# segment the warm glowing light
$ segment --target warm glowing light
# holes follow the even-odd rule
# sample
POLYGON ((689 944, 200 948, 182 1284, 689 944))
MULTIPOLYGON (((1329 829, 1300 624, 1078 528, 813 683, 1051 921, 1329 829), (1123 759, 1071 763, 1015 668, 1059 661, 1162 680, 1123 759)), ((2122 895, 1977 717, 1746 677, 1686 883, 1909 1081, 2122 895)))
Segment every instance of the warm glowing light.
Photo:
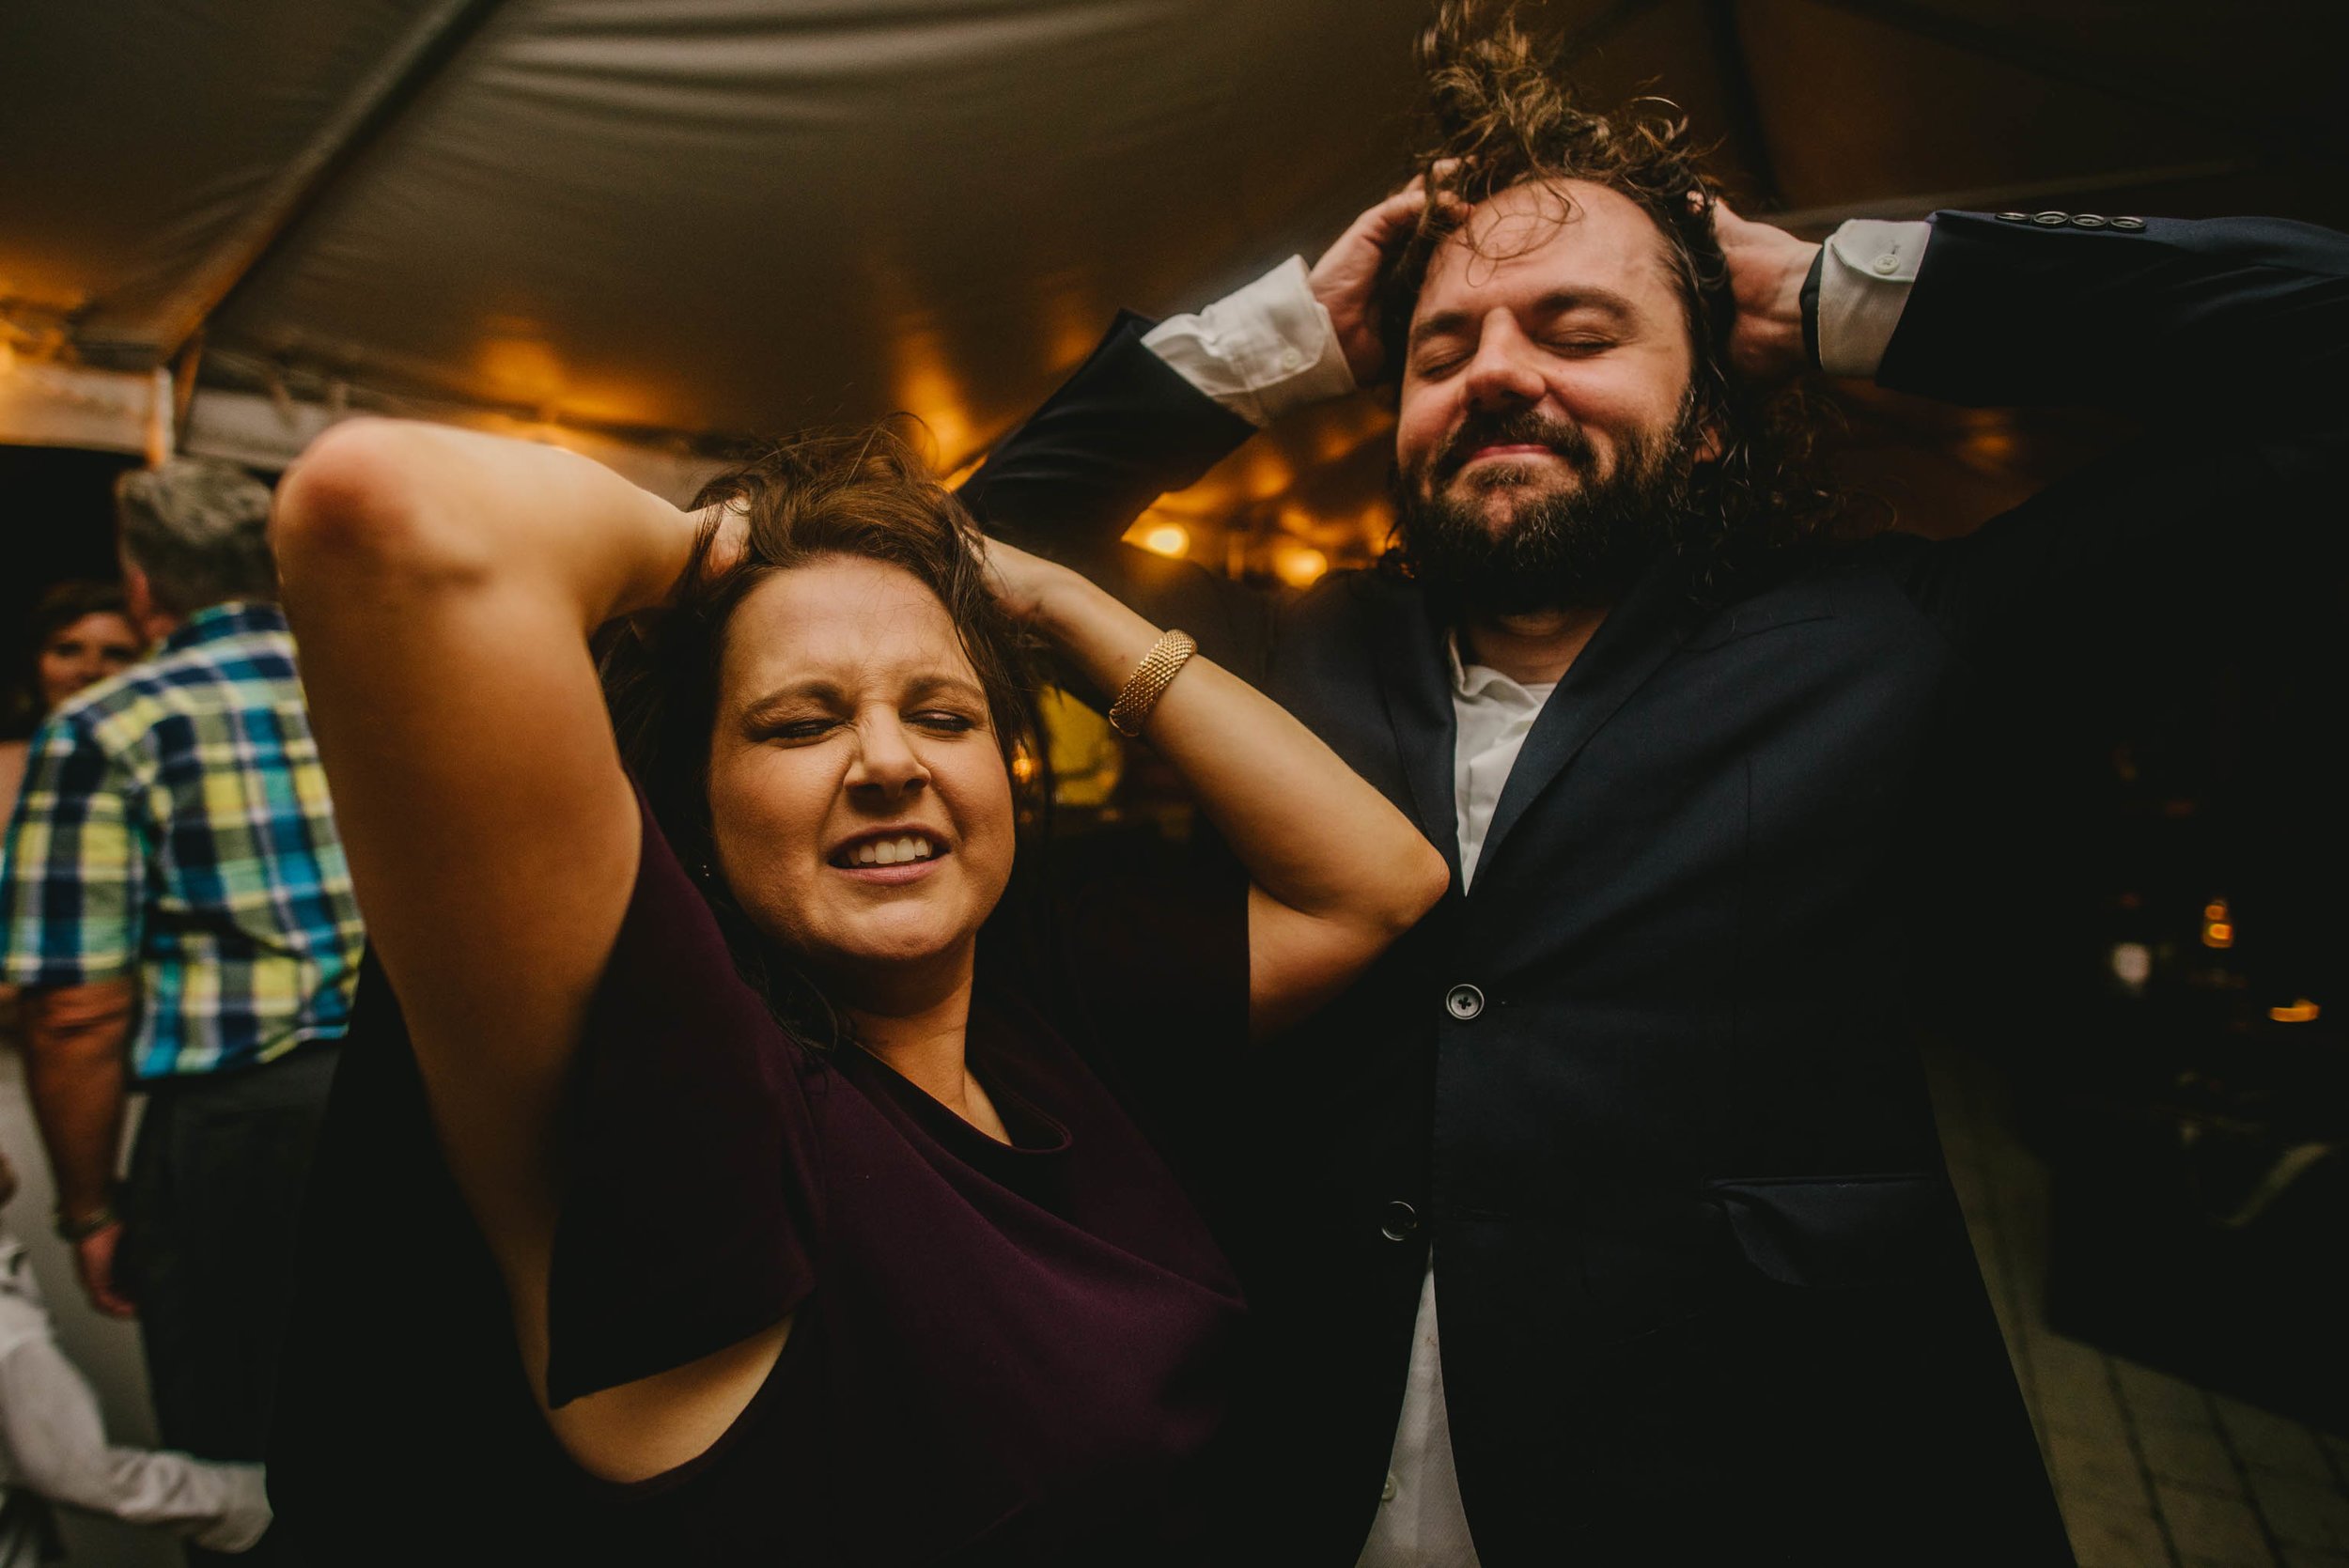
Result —
POLYGON ((1273 571, 1287 585, 1298 588, 1308 587, 1328 572, 1329 561, 1321 551, 1307 545, 1285 543, 1276 548, 1273 559, 1273 571))
POLYGON ((532 407, 546 407, 557 402, 565 389, 566 378, 563 364, 551 343, 541 336, 516 334, 494 337, 479 346, 475 366, 489 393, 498 401, 532 407))
POLYGON ((1023 784, 1033 781, 1037 771, 1036 759, 1023 745, 1015 750, 1010 765, 1010 771, 1015 781, 1023 784))
POLYGON ((2223 950, 2232 946, 2235 934, 2229 903, 2225 897, 2215 897, 2206 904, 2203 913, 2202 943, 2207 947, 2223 950))
POLYGON ((891 343, 893 397, 898 407, 912 414, 926 429, 942 462, 949 467, 961 463, 978 443, 963 386, 939 334, 929 330, 910 330, 901 334, 891 343))
POLYGON ((2205 906, 2203 913, 2205 921, 2223 922, 2229 920, 2229 907, 2225 898, 2215 899, 2205 906))
POLYGON ((2303 997, 2291 1004, 2271 1008, 2268 1015, 2272 1020, 2281 1023, 2298 1023, 2317 1020, 2321 1013, 2317 1004, 2303 997))
POLYGON ((940 484, 947 489, 957 489, 977 471, 990 453, 988 447, 981 446, 972 452, 956 466, 941 475, 940 484))
POLYGON ((891 402, 919 422, 928 433, 934 467, 952 470, 964 462, 979 442, 960 365, 937 320, 936 313, 913 270, 898 256, 879 253, 865 257, 864 276, 873 293, 871 304, 883 327, 879 335, 889 361, 888 386, 891 402))
POLYGON ((1296 480, 1295 469, 1279 451, 1260 442, 1246 449, 1245 491, 1252 501, 1265 501, 1283 495, 1292 489, 1296 480))
POLYGON ((1138 540, 1143 548, 1162 556, 1176 558, 1186 555, 1190 546, 1190 536, 1187 529, 1177 523, 1161 523, 1150 527, 1138 540))
POLYGON ((2110 966, 2115 978, 2130 990, 2139 990, 2145 986, 2152 972, 2152 956, 2147 945, 2138 942, 2121 942, 2113 947, 2110 956, 2110 966))

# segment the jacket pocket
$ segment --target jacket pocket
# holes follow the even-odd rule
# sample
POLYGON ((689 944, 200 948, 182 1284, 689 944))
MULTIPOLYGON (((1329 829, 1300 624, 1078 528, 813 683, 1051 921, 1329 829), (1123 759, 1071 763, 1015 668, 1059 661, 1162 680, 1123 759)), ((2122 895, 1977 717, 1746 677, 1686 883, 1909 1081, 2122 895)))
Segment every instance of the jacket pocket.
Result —
POLYGON ((1890 1281, 1915 1274, 1937 1256, 1952 1203, 1945 1179, 1936 1172, 1829 1176, 1730 1178, 1707 1182, 1704 1195, 1724 1214, 1736 1245, 1753 1269, 1777 1283, 1840 1290, 1890 1281))

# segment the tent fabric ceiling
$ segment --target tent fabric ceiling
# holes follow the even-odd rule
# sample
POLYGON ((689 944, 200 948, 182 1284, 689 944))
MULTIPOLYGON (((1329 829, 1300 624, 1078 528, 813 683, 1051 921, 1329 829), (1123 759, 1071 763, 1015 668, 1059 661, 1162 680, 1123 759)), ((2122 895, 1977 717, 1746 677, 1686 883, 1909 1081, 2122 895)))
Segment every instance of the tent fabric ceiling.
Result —
MULTIPOLYGON (((1116 306, 1179 309, 1324 239, 1399 170, 1411 104, 1408 44, 1427 0, 115 0, 10 7, 0 23, 0 307, 19 353, 147 370, 200 335, 203 387, 350 386, 366 399, 434 399, 588 428, 687 440, 911 411, 927 420, 950 463, 982 448, 1081 354, 1116 306)), ((1919 211, 1943 196, 2194 210, 2255 204, 2340 222, 2348 132, 2339 8, 2122 0, 1555 0, 1526 14, 1566 37, 1596 98, 1664 92, 1715 136, 1750 199, 1820 227, 1845 210, 1919 211)), ((1296 431, 1225 499, 1269 496, 1298 471, 1376 442, 1378 420, 1353 412, 1296 431)))
POLYGON ((349 365, 408 383, 621 426, 748 431, 918 405, 951 453, 1085 346, 1122 299, 1166 305, 1299 220, 1325 191, 1373 186, 1392 154, 1368 147, 1356 128, 1396 97, 1409 10, 1336 0, 1284 7, 1215 0, 1128 0, 1115 4, 778 7, 772 0, 703 0, 689 6, 556 0, 504 9, 311 216, 301 246, 274 256, 220 322, 223 336, 289 359, 349 365))
POLYGON ((428 0, 242 0, 232 6, 189 0, 132 0, 132 4, 11 6, 0 17, 0 295, 12 306, 69 318, 83 347, 119 340, 152 349, 160 307, 232 242, 268 189, 360 88, 422 12, 428 0))

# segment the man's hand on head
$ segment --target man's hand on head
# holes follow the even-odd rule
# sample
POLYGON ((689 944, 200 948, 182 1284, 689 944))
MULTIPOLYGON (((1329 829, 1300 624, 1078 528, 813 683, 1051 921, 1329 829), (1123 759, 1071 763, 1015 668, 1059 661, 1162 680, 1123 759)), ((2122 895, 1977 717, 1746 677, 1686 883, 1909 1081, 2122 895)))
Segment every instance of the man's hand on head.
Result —
POLYGON ((1800 296, 1811 267, 1821 247, 1773 226, 1739 217, 1722 201, 1714 204, 1715 231, 1727 264, 1735 315, 1727 348, 1732 371, 1748 380, 1767 384, 1789 380, 1808 369, 1800 296))
POLYGON ((1361 213, 1312 268, 1308 279, 1314 295, 1329 313, 1342 352, 1358 387, 1370 385, 1385 368, 1387 356, 1378 333, 1377 285, 1390 255, 1413 236, 1428 198, 1425 179, 1418 178, 1361 213))

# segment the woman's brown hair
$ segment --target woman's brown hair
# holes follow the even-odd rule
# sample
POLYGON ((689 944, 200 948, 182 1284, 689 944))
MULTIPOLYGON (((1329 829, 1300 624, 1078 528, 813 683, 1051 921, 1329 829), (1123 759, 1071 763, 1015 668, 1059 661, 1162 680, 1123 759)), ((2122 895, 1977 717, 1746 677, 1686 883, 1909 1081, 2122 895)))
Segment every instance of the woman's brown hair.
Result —
POLYGON ((716 525, 705 526, 677 593, 665 611, 609 629, 599 650, 602 680, 622 759, 639 784, 668 843, 696 876, 745 978, 761 990, 778 1017, 814 1044, 832 1044, 844 1035, 843 1022, 817 988, 744 917, 716 873, 707 775, 727 627, 748 593, 771 575, 838 556, 876 561, 904 570, 938 597, 984 690, 996 740, 1018 792, 1029 773, 1023 807, 1039 809, 1047 786, 1041 776, 1035 664, 1029 641, 989 592, 972 517, 908 438, 885 424, 863 429, 810 433, 784 442, 704 486, 692 505, 739 510, 746 523, 740 556, 721 571, 707 569, 716 525))

